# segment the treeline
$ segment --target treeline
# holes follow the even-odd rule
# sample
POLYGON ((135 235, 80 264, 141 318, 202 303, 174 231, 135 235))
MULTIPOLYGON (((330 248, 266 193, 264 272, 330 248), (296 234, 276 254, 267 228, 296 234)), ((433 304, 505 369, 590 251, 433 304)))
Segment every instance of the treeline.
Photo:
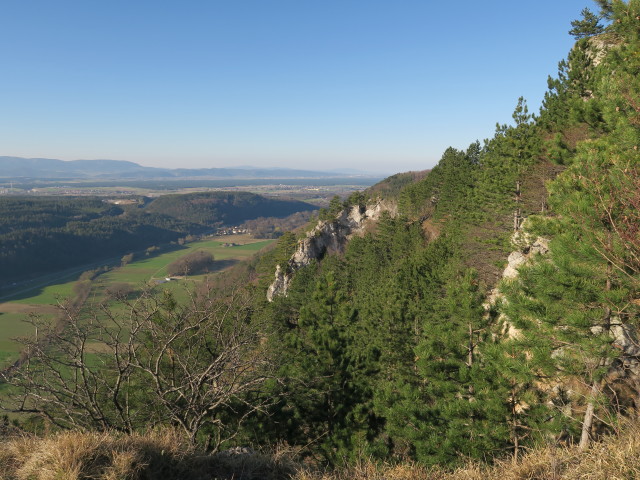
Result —
POLYGON ((162 215, 147 215, 135 210, 127 211, 120 207, 106 203, 97 198, 3 197, 0 201, 0 217, 3 221, 0 237, 0 281, 10 283, 33 274, 55 271, 120 255, 128 251, 143 249, 151 245, 171 242, 190 231, 193 225, 162 215))
POLYGON ((211 253, 201 250, 197 250, 181 257, 168 265, 167 266, 167 272, 170 276, 191 275, 208 272, 213 268, 214 262, 214 258, 211 253))
POLYGON ((405 187, 424 178, 429 172, 429 170, 425 170, 421 171, 414 171, 398 173, 387 178, 366 189, 366 190, 370 197, 374 198, 377 196, 383 197, 389 199, 395 199, 405 187))
POLYGON ((299 201, 274 199, 246 192, 208 192, 178 195, 164 195, 152 201, 144 210, 150 213, 161 213, 181 220, 203 225, 236 225, 250 219, 261 217, 285 217, 297 212, 317 210, 315 206, 299 201))
POLYGON ((310 221, 315 212, 310 210, 295 213, 284 218, 270 217, 261 217, 254 219, 248 220, 241 224, 241 228, 247 229, 249 233, 258 238, 266 238, 264 239, 278 238, 285 233, 296 229, 303 226, 310 221))

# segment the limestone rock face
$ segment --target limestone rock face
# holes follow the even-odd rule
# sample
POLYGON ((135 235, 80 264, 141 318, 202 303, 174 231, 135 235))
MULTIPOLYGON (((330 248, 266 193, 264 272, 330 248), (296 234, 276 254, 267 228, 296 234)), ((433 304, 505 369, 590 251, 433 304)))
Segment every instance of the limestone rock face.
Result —
POLYGON ((512 279, 518 277, 518 268, 524 264, 530 259, 536 255, 544 255, 548 253, 549 249, 548 244, 548 240, 542 237, 538 237, 534 240, 529 236, 521 236, 513 242, 520 248, 517 250, 512 252, 507 259, 507 266, 504 271, 502 276, 506 279, 512 279))
MULTIPOLYGON (((502 278, 506 280, 513 280, 517 278, 519 274, 518 269, 532 259, 537 255, 546 255, 549 251, 549 243, 548 239, 541 237, 535 237, 521 230, 512 235, 512 243, 516 249, 508 255, 507 265, 503 273, 502 278)), ((514 326, 504 314, 500 314, 498 319, 502 324, 502 335, 506 338, 517 338, 521 335, 521 331, 514 326)), ((504 304, 507 300, 501 292, 499 288, 494 288, 490 293, 483 307, 488 311, 499 301, 504 304)))
POLYGON ((523 252, 519 251, 513 251, 509 256, 507 260, 508 264, 503 273, 503 278, 510 279, 516 278, 518 275, 518 268, 526 262, 527 258, 523 252))
MULTIPOLYGON (((623 322, 619 317, 613 316, 609 329, 609 334, 613 340, 613 344, 620 350, 620 356, 612 369, 619 369, 622 376, 636 376, 640 385, 640 340, 637 333, 637 329, 623 322)), ((542 237, 535 238, 522 230, 513 235, 512 242, 516 248, 508 257, 507 265, 503 273, 503 280, 516 280, 519 274, 518 269, 523 265, 530 261, 537 255, 547 255, 549 251, 549 241, 542 237)), ((516 328, 505 314, 500 314, 498 320, 502 326, 501 334, 503 338, 511 339, 520 337, 523 332, 516 328)), ((499 302, 506 303, 506 299, 498 287, 491 291, 484 306, 487 311, 499 302)), ((601 335, 604 330, 602 326, 593 326, 590 331, 595 335, 601 335)), ((561 355, 563 349, 559 349, 554 355, 561 355)))
POLYGON ((320 260, 325 254, 333 252, 342 252, 352 236, 363 233, 368 223, 379 219, 383 212, 388 212, 393 216, 397 214, 397 207, 393 204, 383 201, 378 201, 371 205, 363 206, 354 206, 347 210, 343 210, 336 218, 330 221, 321 221, 299 242, 296 250, 284 268, 278 264, 276 269, 274 282, 269 287, 267 293, 267 301, 272 301, 275 297, 286 294, 295 271, 310 264, 313 260, 320 260))
POLYGON ((595 67, 601 64, 608 51, 615 47, 619 44, 615 37, 608 35, 598 35, 593 37, 589 38, 588 42, 590 47, 586 53, 591 59, 595 67))
POLYGON ((289 286, 291 280, 291 276, 286 274, 282 269, 280 265, 276 266, 275 278, 274 282, 270 285, 267 291, 267 300, 272 301, 274 297, 282 292, 286 292, 289 286))

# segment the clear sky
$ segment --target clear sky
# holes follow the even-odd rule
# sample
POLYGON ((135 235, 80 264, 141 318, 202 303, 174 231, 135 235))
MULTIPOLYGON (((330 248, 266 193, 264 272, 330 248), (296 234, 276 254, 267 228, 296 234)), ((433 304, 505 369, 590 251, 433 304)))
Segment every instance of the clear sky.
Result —
POLYGON ((556 74, 558 61, 566 56, 574 40, 566 33, 585 5, 595 10, 591 0, 461 0, 448 2, 424 0, 76 0, 3 0, 0 23, 0 155, 70 159, 126 159, 150 166, 198 168, 239 165, 292 167, 312 169, 350 168, 392 172, 430 168, 437 162, 446 147, 466 148, 470 142, 492 136, 496 122, 508 123, 519 96, 524 96, 535 113, 539 108, 548 75, 556 74))

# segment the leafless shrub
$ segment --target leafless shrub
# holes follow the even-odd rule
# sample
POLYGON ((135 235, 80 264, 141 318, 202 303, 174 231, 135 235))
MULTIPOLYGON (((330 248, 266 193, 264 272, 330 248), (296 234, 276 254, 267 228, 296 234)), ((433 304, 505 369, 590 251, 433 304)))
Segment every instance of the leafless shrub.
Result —
POLYGON ((266 400, 260 394, 261 387, 272 376, 273 366, 263 339, 267 331, 250 316, 250 299, 245 290, 235 289, 220 295, 208 290, 198 293, 188 292, 188 300, 180 305, 167 291, 159 295, 146 291, 134 300, 121 299, 115 306, 105 304, 76 309, 63 304, 60 308, 65 317, 64 328, 54 328, 47 322, 34 318, 30 320, 37 332, 36 337, 21 339, 28 359, 20 366, 3 374, 4 381, 11 385, 10 394, 2 406, 5 410, 39 414, 58 427, 83 430, 118 431, 130 433, 158 425, 172 425, 180 429, 192 444, 199 440, 215 451, 223 441, 236 435, 238 425, 251 414, 264 407, 266 400))
POLYGON ((168 274, 172 276, 183 275, 190 275, 209 272, 213 267, 214 258, 212 254, 203 250, 197 250, 175 260, 175 261, 166 266, 168 274))
POLYGON ((134 287, 130 284, 126 282, 112 282, 105 290, 105 294, 112 298, 118 299, 125 298, 133 294, 135 291, 134 287))

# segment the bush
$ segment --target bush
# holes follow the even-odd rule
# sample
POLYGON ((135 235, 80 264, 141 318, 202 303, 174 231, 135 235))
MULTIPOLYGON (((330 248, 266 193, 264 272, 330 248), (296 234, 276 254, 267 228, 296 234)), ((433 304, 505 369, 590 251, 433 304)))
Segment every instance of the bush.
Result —
POLYGON ((181 257, 167 266, 167 273, 172 276, 179 275, 191 275, 209 272, 214 263, 214 256, 210 253, 202 250, 198 250, 181 257))
POLYGON ((105 291, 106 295, 113 298, 125 298, 135 292, 135 290, 129 283, 123 282, 115 282, 108 286, 105 291))
POLYGON ((187 301, 179 305, 168 291, 157 295, 147 290, 133 299, 119 298, 116 303, 106 302, 81 308, 60 304, 60 315, 65 323, 54 325, 47 319, 29 318, 28 322, 38 329, 38 338, 23 338, 19 340, 28 354, 28 361, 20 368, 1 372, 0 381, 11 386, 11 392, 1 398, 1 407, 8 412, 36 414, 48 420, 50 425, 63 429, 114 431, 131 433, 145 431, 150 425, 175 426, 191 444, 200 443, 208 450, 217 450, 221 444, 237 435, 241 423, 252 414, 267 407, 275 399, 258 395, 266 381, 273 378, 274 364, 263 340, 270 328, 257 320, 249 321, 253 299, 249 293, 231 286, 228 291, 205 289, 186 292, 187 301))

